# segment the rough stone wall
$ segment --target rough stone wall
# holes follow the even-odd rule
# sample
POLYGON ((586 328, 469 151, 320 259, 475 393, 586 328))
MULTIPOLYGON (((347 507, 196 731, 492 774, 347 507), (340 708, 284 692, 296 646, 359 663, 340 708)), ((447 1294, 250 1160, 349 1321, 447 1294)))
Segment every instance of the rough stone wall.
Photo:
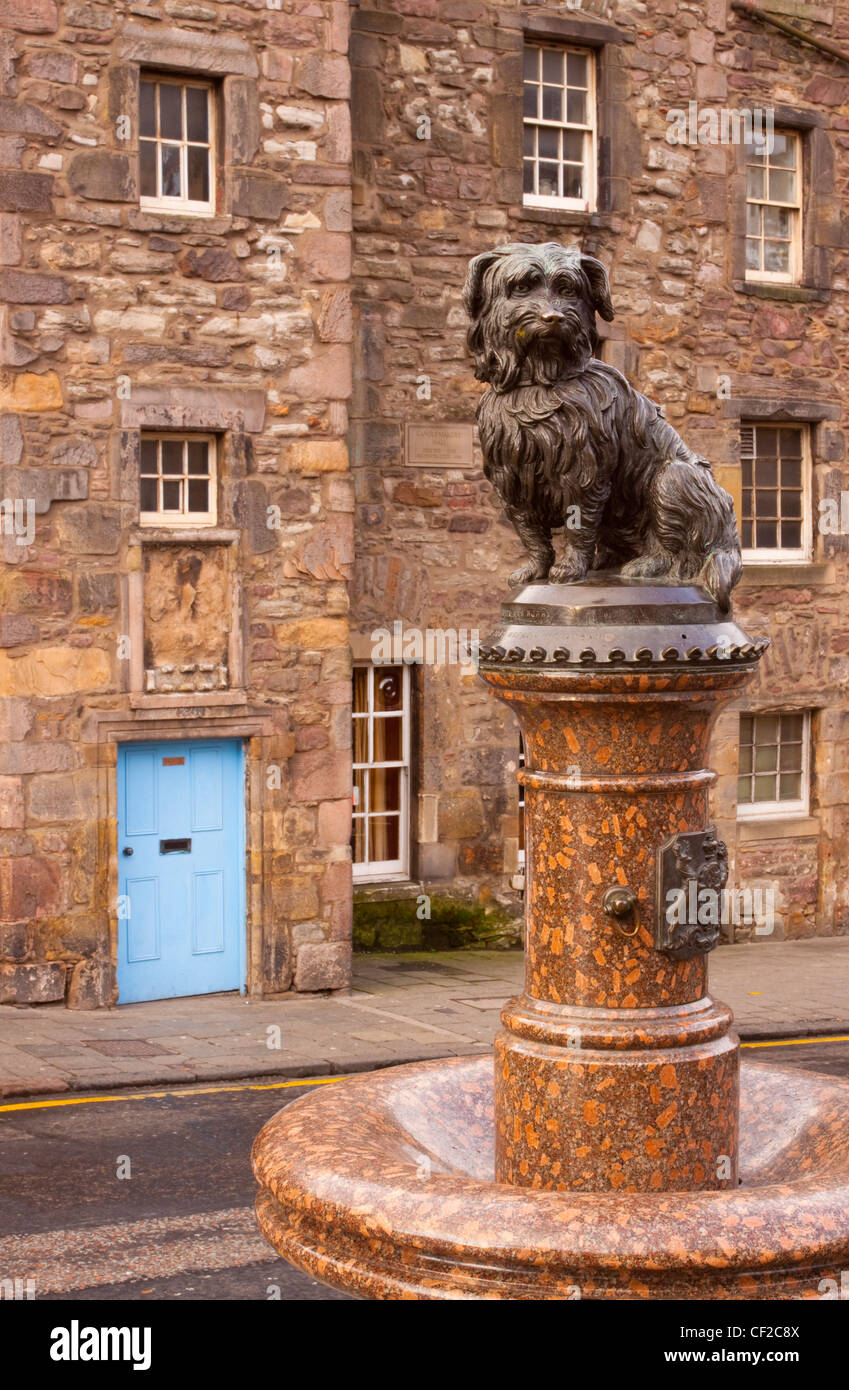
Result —
MULTIPOLYGON (((405 468, 402 430, 406 421, 470 421, 480 388, 471 376, 460 295, 468 257, 507 239, 575 242, 609 265, 617 317, 607 329, 603 356, 657 401, 688 443, 711 459, 723 484, 740 494, 738 419, 770 411, 814 422, 814 519, 819 499, 847 488, 844 430, 849 370, 847 275, 849 271, 849 98, 844 65, 712 0, 699 4, 590 0, 578 5, 489 4, 476 0, 367 0, 353 12, 355 390, 352 405, 352 463, 357 499, 357 570, 353 610, 362 653, 375 625, 490 627, 520 551, 479 470, 405 468), (753 287, 742 282, 740 147, 670 145, 666 112, 692 102, 711 107, 775 107, 776 119, 806 132, 805 276, 801 288, 753 287), (553 40, 597 45, 600 76, 600 208, 593 215, 521 207, 521 51, 523 26, 553 40)), ((736 823, 737 709, 717 725, 714 761, 721 775, 714 809, 731 853, 735 886, 769 882, 778 890, 777 936, 849 931, 846 855, 849 782, 846 769, 847 537, 816 534, 814 563, 794 570, 752 567, 736 594, 737 615, 752 632, 771 631, 774 644, 741 708, 812 708, 815 756, 811 816, 804 822, 754 828, 736 823)), ((419 669, 412 873, 461 894, 505 896, 516 850, 515 732, 502 712, 457 667, 419 669)), ((783 0, 779 8, 816 34, 849 48, 849 3, 799 5, 783 0)))
POLYGON ((249 988, 255 992, 338 988, 348 981, 350 948, 350 704, 347 582, 353 556, 353 503, 345 440, 351 374, 348 5, 342 0, 283 0, 276 6, 167 0, 96 3, 0 0, 0 407, 3 411, 0 499, 34 499, 34 536, 16 536, 13 509, 4 523, 0 633, 0 1000, 67 999, 80 1008, 115 999, 115 742, 123 738, 234 736, 248 738, 249 988), (221 442, 217 554, 199 549, 192 563, 211 583, 192 610, 200 626, 214 627, 213 602, 222 621, 208 661, 241 664, 211 704, 203 692, 147 698, 135 678, 167 625, 168 580, 138 525, 138 429, 212 430, 221 442), (145 66, 213 79, 220 137, 217 212, 209 219, 139 210, 136 83, 145 66), (229 615, 216 588, 224 570, 230 577, 229 615))

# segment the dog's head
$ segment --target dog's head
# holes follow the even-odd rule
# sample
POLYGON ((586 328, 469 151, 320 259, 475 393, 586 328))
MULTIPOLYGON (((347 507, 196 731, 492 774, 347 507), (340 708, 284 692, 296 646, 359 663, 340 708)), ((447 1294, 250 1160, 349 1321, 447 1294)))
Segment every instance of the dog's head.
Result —
POLYGON ((470 263, 462 300, 471 321, 467 344, 475 359, 475 376, 502 391, 522 382, 551 383, 568 370, 584 366, 597 347, 595 313, 610 322, 614 316, 607 273, 601 262, 575 248, 565 248, 554 242, 537 245, 510 243, 474 257, 470 263))

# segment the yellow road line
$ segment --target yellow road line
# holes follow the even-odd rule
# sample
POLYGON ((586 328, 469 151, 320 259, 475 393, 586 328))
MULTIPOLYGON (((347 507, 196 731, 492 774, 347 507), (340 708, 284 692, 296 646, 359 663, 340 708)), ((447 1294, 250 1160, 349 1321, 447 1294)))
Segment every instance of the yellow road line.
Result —
POLYGON ((328 1085, 343 1080, 344 1076, 316 1079, 295 1079, 277 1083, 268 1083, 185 1088, 178 1090, 163 1090, 105 1096, 73 1097, 40 1101, 31 1101, 0 1105, 0 1113, 15 1111, 62 1107, 95 1103, 108 1103, 157 1098, 189 1096, 232 1092, 253 1091, 328 1085))
POLYGON ((743 1042, 741 1043, 741 1047, 755 1048, 783 1046, 795 1046, 841 1042, 849 1042, 849 1035, 833 1035, 826 1036, 743 1042))
MULTIPOLYGON (((70 1097, 52 1100, 19 1102, 0 1106, 0 1113, 27 1110, 76 1106, 97 1103, 110 1103, 171 1097, 178 1097, 329 1085, 345 1079, 344 1075, 336 1077, 312 1079, 293 1079, 275 1083, 256 1083, 162 1090, 104 1096, 84 1097, 70 1097)), ((741 1048, 755 1048, 808 1045, 845 1042, 849 1042, 849 1034, 743 1042, 741 1048)))

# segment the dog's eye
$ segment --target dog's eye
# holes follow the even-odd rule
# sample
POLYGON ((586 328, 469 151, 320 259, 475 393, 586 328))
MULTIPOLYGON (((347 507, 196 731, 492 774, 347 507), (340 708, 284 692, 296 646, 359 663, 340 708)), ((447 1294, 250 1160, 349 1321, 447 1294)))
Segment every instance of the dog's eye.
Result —
POLYGON ((536 286, 538 282, 536 279, 528 279, 519 282, 514 286, 512 292, 514 296, 521 296, 530 293, 536 286))

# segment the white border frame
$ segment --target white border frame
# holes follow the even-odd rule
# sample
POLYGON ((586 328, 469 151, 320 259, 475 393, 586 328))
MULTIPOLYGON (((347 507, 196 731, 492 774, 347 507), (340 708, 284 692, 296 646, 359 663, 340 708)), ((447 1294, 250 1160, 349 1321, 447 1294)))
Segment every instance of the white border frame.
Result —
MULTIPOLYGON (((589 144, 589 157, 584 160, 587 180, 587 198, 580 199, 522 192, 522 205, 526 207, 592 212, 597 209, 598 112, 597 107, 597 52, 594 48, 573 44, 560 44, 532 38, 526 38, 523 45, 523 56, 527 48, 555 50, 564 54, 568 52, 579 53, 588 59, 587 108, 591 119, 587 126, 574 125, 563 121, 557 122, 522 116, 522 137, 527 126, 566 130, 582 131, 589 144)), ((522 172, 524 180, 525 157, 523 144, 522 172)), ((564 83, 561 90, 566 93, 568 89, 564 83)))
MULTIPOLYGON (((740 712, 740 717, 747 715, 755 718, 774 715, 801 715, 803 719, 802 742, 802 764, 801 773, 804 797, 791 801, 764 802, 750 803, 737 801, 737 822, 775 821, 807 817, 810 813, 810 789, 812 718, 812 710, 778 709, 745 710, 740 712)), ((738 751, 740 746, 738 723, 738 751)))
MULTIPOLYGON (((740 429, 754 427, 756 436, 757 428, 799 428, 802 434, 802 529, 803 545, 800 549, 780 548, 741 548, 741 557, 744 565, 796 565, 810 563, 813 557, 813 479, 812 450, 813 427, 810 422, 793 420, 740 420, 740 429)), ((742 497, 743 487, 741 466, 741 513, 740 523, 742 528, 742 497)), ((741 450, 741 465, 743 460, 741 450)))
MULTIPOLYGON (((368 763, 353 761, 352 771, 392 768, 400 768, 399 857, 394 860, 353 862, 353 879, 355 883, 407 879, 409 875, 410 820, 411 810, 410 798, 411 714, 410 696, 411 686, 409 665, 405 663, 380 663, 360 661, 354 663, 355 668, 368 670, 368 711, 366 716, 368 731, 368 763), (402 682, 401 695, 402 761, 373 762, 374 683, 375 673, 384 667, 400 668, 402 682)), ((368 809, 359 818, 366 824, 366 852, 368 848, 368 809)), ((352 840, 354 821, 353 793, 352 789, 352 840)), ((352 725, 355 716, 352 709, 352 725)))
MULTIPOLYGON (((771 207, 785 208, 794 213, 792 234, 790 240, 790 270, 786 272, 744 269, 744 281, 750 283, 789 285, 799 285, 802 281, 804 262, 803 248, 804 228, 804 146, 801 133, 791 128, 779 128, 774 133, 783 135, 794 141, 797 154, 795 170, 797 178, 798 201, 793 203, 778 202, 767 199, 750 199, 746 190, 746 206, 771 207)), ((746 158, 745 165, 745 176, 747 182, 749 162, 746 158)), ((744 232, 744 241, 750 240, 749 232, 744 232)), ((758 240, 763 246, 764 237, 762 233, 758 240)), ((767 170, 768 163, 762 167, 767 170)))
MULTIPOLYGON (((142 69, 139 76, 139 89, 142 82, 151 82, 161 85, 175 85, 185 89, 189 87, 203 88, 207 93, 209 187, 210 197, 208 201, 139 194, 139 208, 144 210, 187 214, 213 218, 216 214, 217 147, 215 87, 211 81, 185 72, 171 75, 142 69)), ((181 184, 188 189, 187 152, 188 145, 199 143, 180 140, 181 184)), ((159 148, 163 143, 176 144, 174 140, 162 139, 158 132, 158 102, 157 98, 157 133, 153 140, 157 151, 156 166, 157 187, 159 186, 161 166, 159 148)), ((139 180, 141 180, 141 140, 150 142, 152 137, 139 135, 139 180)), ((185 127, 185 94, 181 100, 185 127)), ((141 133, 140 107, 138 118, 141 133)))
MULTIPOLYGON (((138 481, 139 527, 175 530, 215 527, 217 522, 218 464, 217 436, 205 432, 140 430, 139 435, 139 466, 138 481), (141 475, 141 445, 146 440, 192 442, 207 442, 209 453, 209 498, 212 508, 206 512, 141 512, 140 492, 142 476, 149 477, 154 475, 141 475)), ((184 474, 171 476, 175 479, 179 476, 186 480, 193 475, 184 474)))

